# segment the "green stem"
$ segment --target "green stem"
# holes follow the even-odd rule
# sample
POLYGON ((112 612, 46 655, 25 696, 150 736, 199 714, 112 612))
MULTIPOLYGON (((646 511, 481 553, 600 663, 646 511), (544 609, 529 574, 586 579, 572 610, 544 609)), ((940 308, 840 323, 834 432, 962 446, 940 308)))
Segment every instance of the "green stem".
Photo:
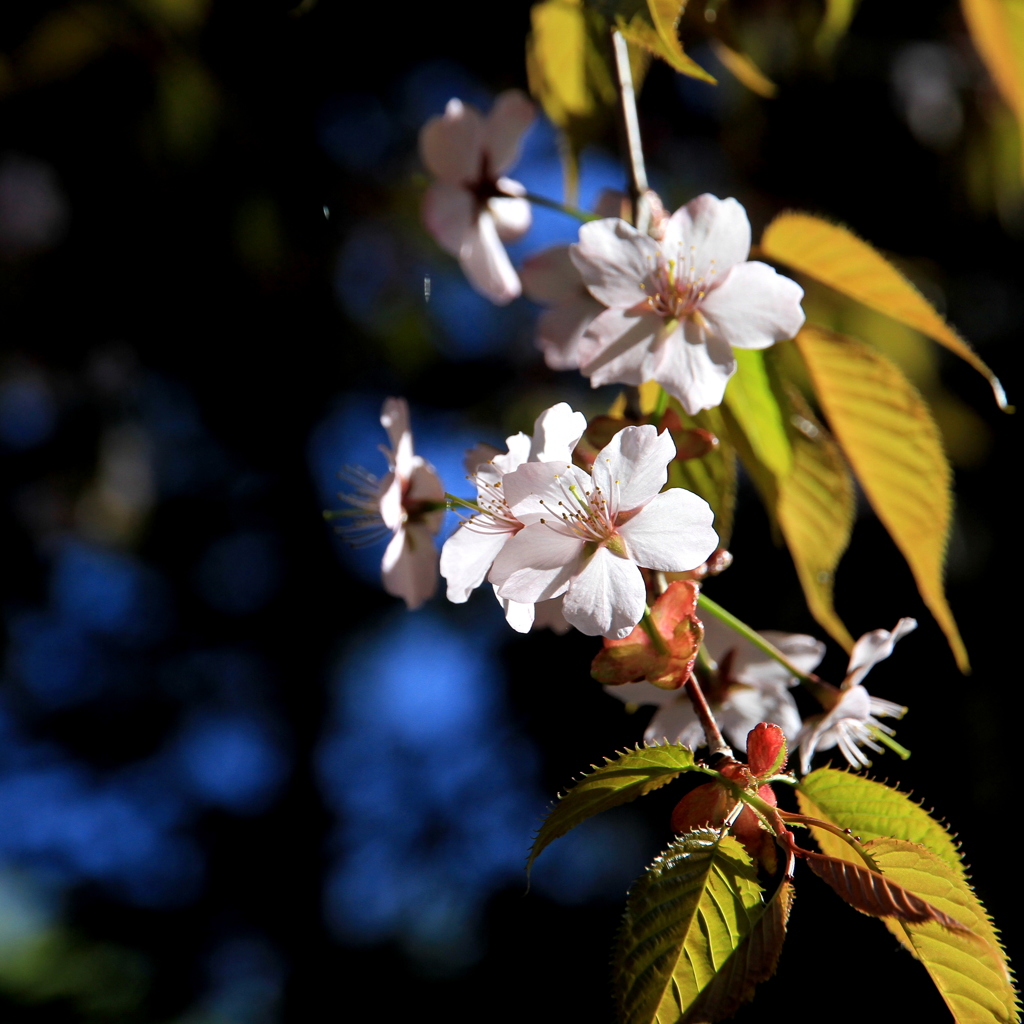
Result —
POLYGON ((906 760, 910 758, 911 752, 896 741, 888 734, 875 726, 868 725, 868 729, 876 740, 897 754, 901 759, 906 760))
POLYGON ((669 406, 669 395, 664 388, 660 388, 659 393, 653 413, 653 417, 659 426, 663 417, 669 406))
POLYGON ((446 492, 444 502, 429 503, 435 506, 435 510, 445 509, 452 510, 457 507, 461 507, 469 509, 476 513, 480 513, 482 511, 477 503, 472 501, 455 496, 446 492))
POLYGON ((524 198, 533 204, 561 212, 582 222, 587 222, 601 219, 599 215, 582 210, 543 196, 531 193, 527 193, 524 198))
POLYGON ((792 663, 784 654, 757 632, 715 602, 702 592, 699 597, 699 607, 742 636, 764 653, 782 665, 808 689, 824 707, 829 708, 835 705, 839 690, 811 673, 805 673, 792 663))
POLYGON ((665 640, 654 624, 649 606, 645 606, 645 610, 640 623, 643 628, 650 638, 655 649, 660 655, 664 656, 669 654, 669 650, 665 640))

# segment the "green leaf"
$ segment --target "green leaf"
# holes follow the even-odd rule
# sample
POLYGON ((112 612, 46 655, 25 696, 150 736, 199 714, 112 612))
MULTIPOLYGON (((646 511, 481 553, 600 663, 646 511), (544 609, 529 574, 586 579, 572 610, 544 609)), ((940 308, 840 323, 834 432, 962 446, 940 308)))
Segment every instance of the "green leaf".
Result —
POLYGON ((687 771, 706 771, 695 764, 692 750, 680 745, 641 746, 619 753, 589 774, 582 777, 564 793, 544 820, 533 843, 527 865, 528 873, 536 857, 552 842, 589 818, 608 809, 631 801, 661 787, 687 771))
POLYGON ((763 351, 734 349, 733 353, 737 363, 737 371, 729 381, 725 396, 726 407, 739 425, 755 458, 778 479, 789 473, 794 458, 781 407, 772 389, 765 363, 763 351))
MULTIPOLYGON (((702 994, 712 988, 722 970, 741 970, 743 958, 754 954, 761 939, 778 937, 778 931, 770 922, 730 969, 730 962, 754 931, 766 908, 751 859, 735 838, 702 828, 676 839, 651 865, 630 891, 613 963, 618 1003, 623 1024, 644 1024, 685 1020, 694 1022, 720 1019, 710 1015, 687 1015, 702 994)), ((778 945, 773 954, 757 955, 755 977, 773 969, 778 945)), ((725 998, 724 992, 711 990, 706 998, 712 1009, 725 998)))
POLYGON ((671 462, 669 469, 669 486, 685 488, 697 494, 709 503, 715 515, 714 526, 722 547, 727 547, 731 533, 735 506, 737 474, 735 449, 727 440, 728 435, 721 408, 705 410, 690 418, 673 399, 673 404, 685 429, 701 428, 707 430, 720 440, 714 451, 700 458, 671 462))
MULTIPOLYGON (((866 840, 889 836, 921 845, 938 857, 962 878, 966 878, 959 849, 952 835, 908 795, 864 776, 841 770, 821 768, 805 776, 796 791, 802 813, 828 821, 866 840)), ((839 849, 848 851, 849 847, 840 840, 816 831, 815 837, 831 856, 840 856, 839 849)))
POLYGON ((921 596, 945 634, 961 671, 969 671, 969 659, 944 593, 943 574, 947 540, 952 518, 952 475, 938 429, 922 397, 897 366, 868 345, 816 327, 805 327, 796 339, 822 409, 870 503, 908 563, 921 596))
POLYGON ((680 73, 714 84, 717 80, 684 52, 679 39, 677 30, 680 17, 685 6, 685 0, 621 0, 616 4, 615 23, 619 30, 628 41, 643 48, 654 56, 663 60, 680 73))
POLYGON ((823 56, 827 57, 831 55, 837 43, 847 31, 855 13, 857 5, 857 0, 826 0, 824 16, 815 37, 814 44, 816 50, 823 56))
POLYGON ((988 380, 1001 408, 1007 409, 1006 395, 999 380, 968 344, 955 332, 907 278, 870 245, 845 228, 809 214, 790 211, 780 214, 765 230, 761 242, 762 255, 782 263, 932 338, 968 362, 988 380))
POLYGON ((925 967, 958 1024, 1006 1024, 1019 1020, 1018 998, 999 938, 985 909, 965 879, 943 860, 922 846, 894 838, 877 838, 865 844, 865 852, 882 875, 968 927, 973 934, 965 934, 947 929, 934 922, 915 924, 894 921, 892 930, 901 929, 905 942, 925 967))
POLYGON ((795 427, 793 438, 793 459, 790 473, 779 482, 776 506, 776 518, 796 568, 809 610, 819 624, 848 651, 852 648, 853 639, 834 609, 833 596, 835 573, 841 558, 848 547, 855 517, 855 495, 852 478, 838 446, 796 389, 792 388, 788 397, 790 418, 795 427))

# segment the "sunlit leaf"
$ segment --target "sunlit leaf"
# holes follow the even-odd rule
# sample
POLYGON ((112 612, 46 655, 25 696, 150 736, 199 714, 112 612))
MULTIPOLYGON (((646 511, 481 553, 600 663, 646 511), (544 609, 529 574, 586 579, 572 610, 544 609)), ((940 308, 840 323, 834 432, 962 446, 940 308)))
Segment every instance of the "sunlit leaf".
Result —
POLYGON ((680 73, 714 84, 717 80, 684 52, 677 33, 679 19, 685 6, 685 0, 619 0, 615 8, 615 24, 628 41, 647 50, 654 56, 663 60, 680 73))
MULTIPOLYGON (((945 828, 906 794, 859 774, 823 767, 811 773, 802 780, 797 790, 801 810, 808 815, 829 821, 867 840, 887 835, 925 846, 961 877, 965 878, 961 857, 955 840, 945 828)), ((836 857, 841 849, 849 849, 843 841, 815 833, 828 853, 836 857)))
POLYGON ((906 942, 925 967, 958 1024, 1006 1024, 1019 1020, 1018 999, 998 936, 983 906, 966 881, 945 862, 921 846, 894 838, 877 838, 865 844, 865 851, 877 869, 886 877, 962 923, 971 930, 969 934, 949 930, 933 922, 918 924, 899 922, 896 926, 903 931, 906 942))
MULTIPOLYGON (((709 1013, 687 1013, 705 991, 710 989, 755 929, 766 908, 751 860, 736 839, 711 830, 697 830, 679 838, 655 860, 630 891, 613 963, 620 1019, 626 1024, 686 1021, 694 1023, 721 1019, 709 1013)), ((765 949, 763 941, 781 942, 784 932, 775 919, 735 963, 736 991, 710 991, 707 1005, 716 1011, 723 1003, 741 1002, 756 982, 771 974, 778 954, 778 943, 765 949), (749 979, 740 974, 745 957, 750 956, 754 971, 749 979)), ((774 911, 788 910, 788 900, 774 911)))
POLYGON ((715 55, 733 76, 745 86, 759 96, 769 99, 774 98, 779 88, 761 71, 750 57, 730 47, 718 39, 711 39, 710 44, 715 55))
POLYGON ((779 482, 775 516, 794 563, 809 610, 819 624, 848 651, 854 641, 834 609, 833 594, 836 569, 849 544, 855 515, 855 494, 852 479, 839 447, 794 387, 789 396, 789 409, 794 428, 792 465, 789 473, 779 482))
POLYGON ((830 56, 839 40, 846 34, 857 7, 858 0, 825 0, 825 12, 814 41, 815 49, 824 56, 830 56))
POLYGON ((968 656, 943 590, 943 567, 952 511, 951 472, 937 428, 921 396, 896 365, 866 344, 813 327, 804 327, 796 341, 827 419, 873 508, 908 562, 922 597, 945 634, 962 671, 969 670, 968 656))
POLYGON ((929 336, 964 359, 987 378, 1002 409, 1007 407, 1005 392, 995 375, 973 350, 944 320, 908 279, 871 246, 845 228, 806 213, 788 212, 780 215, 767 227, 761 241, 761 249, 764 255, 811 277, 929 336))
POLYGON ((574 783, 560 798, 539 829, 530 853, 527 869, 546 846, 592 816, 635 799, 663 786, 685 772, 695 770, 693 754, 689 748, 679 745, 659 745, 623 751, 574 783))
POLYGON ((740 425, 756 459, 777 478, 786 477, 792 465, 793 453, 781 408, 772 389, 765 366, 763 351, 734 349, 734 356, 737 362, 737 371, 729 381, 725 397, 726 407, 740 425))
POLYGON ((808 866, 848 903, 856 909, 870 916, 895 918, 902 923, 919 924, 934 922, 949 930, 966 933, 971 930, 956 918, 902 887, 892 879, 851 858, 835 857, 823 854, 807 853, 805 859, 808 866))
POLYGON ((1017 0, 961 0, 963 14, 975 46, 986 65, 1000 93, 1015 115, 1022 133, 1024 133, 1024 6, 1017 0))

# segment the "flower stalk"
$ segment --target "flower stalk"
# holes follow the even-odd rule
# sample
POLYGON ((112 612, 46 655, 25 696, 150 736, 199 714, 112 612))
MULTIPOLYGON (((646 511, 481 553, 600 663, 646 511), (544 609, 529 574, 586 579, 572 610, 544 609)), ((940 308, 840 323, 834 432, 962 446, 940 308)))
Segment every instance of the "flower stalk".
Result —
POLYGON ((612 42, 618 89, 621 105, 630 173, 630 191, 633 208, 633 220, 635 228, 642 234, 647 234, 651 220, 651 210, 646 195, 649 188, 640 133, 635 93, 627 41, 617 29, 612 29, 612 42))
POLYGON ((704 731, 708 746, 710 758, 722 757, 733 758, 733 750, 725 740, 720 730, 706 699, 695 674, 691 672, 685 684, 687 695, 704 731))

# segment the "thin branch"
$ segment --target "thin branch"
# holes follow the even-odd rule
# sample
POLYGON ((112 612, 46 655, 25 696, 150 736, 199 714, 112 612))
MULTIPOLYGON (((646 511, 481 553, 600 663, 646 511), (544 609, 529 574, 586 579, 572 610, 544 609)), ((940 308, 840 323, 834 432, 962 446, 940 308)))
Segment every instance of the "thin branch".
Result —
POLYGON ((627 41, 617 29, 612 30, 612 39, 619 94, 621 103, 630 171, 630 189, 633 206, 634 225, 639 232, 646 234, 650 225, 651 213, 646 194, 649 188, 640 133, 635 94, 627 41))
POLYGON ((695 674, 691 672, 685 685, 688 698, 701 724, 708 743, 710 757, 721 755, 732 759, 733 755, 732 749, 726 742, 720 730, 708 704, 695 674))

